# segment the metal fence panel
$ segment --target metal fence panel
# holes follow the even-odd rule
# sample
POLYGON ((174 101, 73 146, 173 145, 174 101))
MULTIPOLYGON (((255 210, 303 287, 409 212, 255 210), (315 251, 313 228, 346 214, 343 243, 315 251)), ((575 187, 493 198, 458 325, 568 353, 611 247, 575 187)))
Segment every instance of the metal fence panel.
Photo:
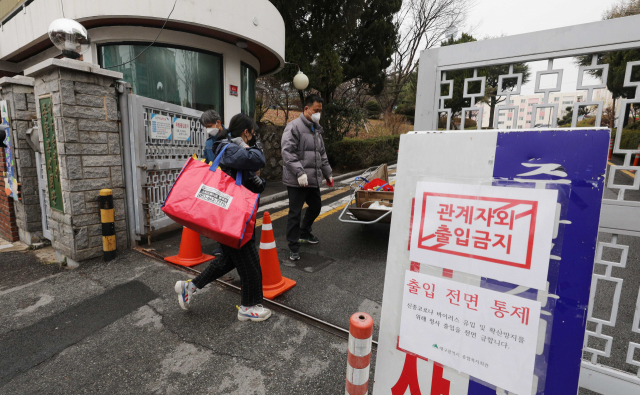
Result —
POLYGON ((132 143, 130 149, 134 168, 130 170, 132 176, 134 189, 135 229, 137 235, 145 235, 148 231, 159 229, 173 223, 161 210, 162 205, 170 189, 187 159, 195 154, 201 158, 208 137, 205 129, 199 120, 202 112, 187 107, 183 107, 136 95, 129 94, 129 108, 132 143), (191 137, 189 141, 163 140, 150 138, 150 122, 151 114, 156 114, 187 119, 191 125, 191 137))
MULTIPOLYGON (((639 268, 640 204, 638 200, 640 177, 635 176, 632 185, 615 183, 616 173, 620 171, 634 172, 640 168, 632 166, 632 160, 640 149, 621 149, 622 122, 618 122, 613 152, 624 156, 624 163, 618 166, 611 164, 607 177, 607 188, 601 214, 600 237, 598 244, 588 312, 584 351, 580 381, 582 387, 608 395, 640 393, 640 361, 634 355, 640 354, 640 343, 636 334, 640 333, 640 283, 635 275, 639 268), (631 327, 620 325, 617 318, 621 314, 634 319, 631 327)), ((416 107, 415 130, 437 130, 440 117, 446 118, 445 129, 449 131, 454 114, 444 105, 453 93, 453 80, 447 78, 447 71, 473 69, 473 77, 465 79, 464 98, 469 100, 470 106, 461 109, 460 129, 464 129, 465 112, 473 111, 479 114, 478 130, 482 127, 482 106, 478 104, 479 94, 469 94, 466 88, 469 82, 479 81, 484 91, 486 82, 478 77, 478 68, 510 64, 509 72, 499 78, 514 77, 513 63, 547 60, 547 70, 537 72, 535 93, 543 94, 542 101, 533 107, 534 122, 537 108, 547 108, 553 111, 552 127, 557 127, 558 103, 549 102, 549 94, 561 91, 563 70, 554 68, 554 59, 594 54, 591 65, 581 67, 575 90, 584 94, 587 100, 575 104, 571 127, 577 127, 577 106, 590 105, 596 107, 596 127, 602 118, 604 101, 594 99, 594 90, 604 86, 582 86, 583 71, 592 68, 601 69, 606 78, 608 64, 598 64, 595 54, 623 50, 640 49, 640 15, 634 16, 539 32, 431 49, 421 53, 416 107), (556 74, 557 87, 540 89, 539 79, 545 74, 556 74), (442 85, 449 89, 447 94, 442 94, 442 85)), ((631 81, 632 69, 640 66, 640 62, 628 62, 626 68, 624 86, 635 91, 635 97, 622 100, 620 109, 630 103, 640 103, 640 81, 631 81)), ((509 105, 510 96, 519 96, 522 82, 520 78, 513 91, 503 93, 506 98, 504 105, 495 107, 495 121, 491 127, 498 127, 498 113, 507 110, 517 111, 509 105)))

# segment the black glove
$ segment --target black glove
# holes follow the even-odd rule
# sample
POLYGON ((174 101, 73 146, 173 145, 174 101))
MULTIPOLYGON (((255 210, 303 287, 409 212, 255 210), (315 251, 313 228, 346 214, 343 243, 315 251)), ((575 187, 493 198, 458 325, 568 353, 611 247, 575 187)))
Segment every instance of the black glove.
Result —
POLYGON ((255 137, 253 139, 248 142, 248 145, 253 148, 257 148, 261 151, 263 151, 263 145, 261 141, 255 137))
POLYGON ((250 177, 250 181, 254 186, 256 191, 259 191, 256 193, 262 193, 264 190, 266 186, 266 181, 260 177, 256 175, 251 178, 250 177))

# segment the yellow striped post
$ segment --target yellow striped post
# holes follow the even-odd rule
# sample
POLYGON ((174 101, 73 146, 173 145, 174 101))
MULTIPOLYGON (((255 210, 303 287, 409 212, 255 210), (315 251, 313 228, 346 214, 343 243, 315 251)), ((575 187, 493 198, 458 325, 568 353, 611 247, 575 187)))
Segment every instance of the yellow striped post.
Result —
POLYGON ((116 237, 114 220, 115 222, 115 215, 113 201, 113 193, 111 189, 100 189, 99 204, 102 225, 103 247, 103 258, 105 262, 112 260, 116 257, 116 237))

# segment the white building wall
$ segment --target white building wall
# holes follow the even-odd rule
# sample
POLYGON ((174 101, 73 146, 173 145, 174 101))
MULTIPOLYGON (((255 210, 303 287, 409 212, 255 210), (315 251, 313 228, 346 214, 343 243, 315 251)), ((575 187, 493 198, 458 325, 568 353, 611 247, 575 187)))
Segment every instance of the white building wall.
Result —
MULTIPOLYGON (((259 44, 277 55, 280 59, 284 61, 285 31, 283 19, 275 7, 267 0, 209 0, 205 1, 178 1, 170 20, 196 26, 207 27, 234 35, 259 44)), ((5 60, 46 37, 49 26, 53 20, 63 17, 60 0, 39 0, 30 4, 24 13, 20 13, 4 25, 0 38, 0 60, 5 60)), ((66 0, 64 4, 64 16, 79 21, 107 18, 140 18, 165 20, 170 12, 175 0, 66 0)), ((181 44, 189 46, 188 41, 181 44)))

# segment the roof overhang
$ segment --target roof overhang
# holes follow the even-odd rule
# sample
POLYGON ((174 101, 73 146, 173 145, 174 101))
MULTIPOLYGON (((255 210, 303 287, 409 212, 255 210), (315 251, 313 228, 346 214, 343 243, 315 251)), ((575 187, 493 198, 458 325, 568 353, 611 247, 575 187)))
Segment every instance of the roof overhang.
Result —
MULTIPOLYGON (((281 16, 272 4, 266 0, 211 0, 207 2, 180 2, 171 18, 166 24, 165 29, 185 32, 215 39, 226 43, 235 44, 241 39, 247 42, 246 50, 260 61, 260 75, 276 72, 284 66, 284 54, 285 36, 284 23, 281 16)), ((53 47, 47 35, 47 28, 52 21, 63 16, 58 14, 57 0, 40 0, 30 3, 25 13, 18 14, 3 26, 3 31, 0 35, 0 61, 16 64, 53 47)), ((92 0, 84 2, 71 2, 65 10, 67 17, 72 17, 88 29, 111 26, 137 26, 159 28, 164 24, 166 15, 161 16, 159 9, 168 14, 174 2, 170 0, 157 0, 153 2, 138 2, 127 0, 92 0), (118 10, 126 15, 108 15, 105 11, 118 10)))

